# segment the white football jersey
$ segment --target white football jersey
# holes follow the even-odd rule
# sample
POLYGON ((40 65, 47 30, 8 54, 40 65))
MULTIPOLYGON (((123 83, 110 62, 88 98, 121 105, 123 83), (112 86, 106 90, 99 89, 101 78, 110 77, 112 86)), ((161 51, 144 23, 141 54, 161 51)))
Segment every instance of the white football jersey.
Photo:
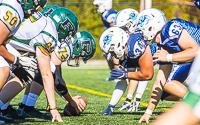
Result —
POLYGON ((48 55, 55 50, 56 54, 61 61, 65 61, 69 59, 71 57, 73 49, 72 45, 70 45, 71 43, 66 40, 66 42, 60 43, 58 40, 58 34, 56 29, 52 21, 44 16, 38 11, 39 12, 35 12, 34 15, 24 21, 17 32, 14 36, 8 43, 9 44, 14 47, 14 48, 20 52, 28 52, 35 53, 35 49, 37 45, 43 53, 43 54, 48 55))
POLYGON ((16 33, 13 37, 8 43, 14 47, 16 49, 20 51, 32 52, 35 53, 35 49, 37 45, 43 53, 47 55, 49 55, 54 49, 54 48, 57 44, 60 45, 60 44, 58 41, 58 35, 56 29, 52 24, 50 21, 48 21, 46 17, 45 17, 38 11, 39 12, 35 12, 34 15, 27 19, 25 19, 16 33))
POLYGON ((24 18, 24 13, 21 6, 17 1, 18 0, 1 0, 0 3, 0 20, 4 22, 4 23, 10 31, 10 34, 9 35, 11 36, 15 34, 24 18))

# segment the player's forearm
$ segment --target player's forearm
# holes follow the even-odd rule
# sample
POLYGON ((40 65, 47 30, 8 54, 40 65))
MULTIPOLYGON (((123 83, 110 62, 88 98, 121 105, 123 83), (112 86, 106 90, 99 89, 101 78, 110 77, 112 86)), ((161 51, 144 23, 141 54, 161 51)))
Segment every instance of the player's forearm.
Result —
POLYGON ((2 45, 0 45, 0 55, 6 59, 9 63, 13 63, 15 59, 15 56, 8 52, 4 46, 2 45))
POLYGON ((136 72, 128 72, 127 77, 130 79, 141 81, 147 80, 151 80, 153 76, 153 73, 144 73, 144 74, 140 71, 136 72))
POLYGON ((51 108, 56 108, 55 96, 54 89, 54 85, 52 73, 48 73, 50 74, 47 76, 42 76, 43 79, 44 89, 46 93, 47 97, 50 107, 51 108))
POLYGON ((162 86, 159 84, 154 83, 154 84, 152 88, 151 95, 148 105, 147 109, 149 109, 153 111, 156 107, 161 97, 163 90, 162 86))
POLYGON ((191 48, 185 50, 181 52, 175 53, 172 55, 172 62, 182 62, 182 63, 186 62, 190 62, 194 59, 197 54, 199 47, 199 46, 191 48))

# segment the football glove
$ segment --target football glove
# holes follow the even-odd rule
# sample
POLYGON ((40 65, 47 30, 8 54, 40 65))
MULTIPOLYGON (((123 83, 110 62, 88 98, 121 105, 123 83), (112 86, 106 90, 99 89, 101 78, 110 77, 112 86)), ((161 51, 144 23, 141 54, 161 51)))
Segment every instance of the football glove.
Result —
POLYGON ((14 73, 16 77, 18 77, 23 84, 24 86, 29 85, 31 84, 35 75, 35 74, 36 73, 31 70, 28 71, 20 66, 16 67, 18 66, 13 65, 12 72, 13 73, 14 73))
POLYGON ((31 70, 35 72, 36 69, 37 71, 38 66, 37 65, 37 61, 33 58, 28 57, 24 56, 17 56, 19 57, 15 57, 15 60, 13 64, 17 66, 18 67, 22 67, 27 70, 31 70))
POLYGON ((127 79, 127 75, 128 73, 127 69, 120 67, 120 69, 113 69, 110 71, 111 77, 111 78, 116 79, 121 79, 122 80, 127 79))

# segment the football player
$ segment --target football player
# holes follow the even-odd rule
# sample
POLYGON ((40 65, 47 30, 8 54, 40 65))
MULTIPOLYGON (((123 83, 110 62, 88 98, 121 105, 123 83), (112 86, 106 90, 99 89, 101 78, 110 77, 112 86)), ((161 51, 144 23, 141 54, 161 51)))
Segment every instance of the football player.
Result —
MULTIPOLYGON (((1 10, 0 13, 1 16, 0 23, 1 30, 0 31, 1 36, 0 41, 0 59, 1 63, 0 70, 0 80, 1 78, 0 85, 0 89, 2 88, 8 77, 10 72, 9 64, 8 63, 11 63, 15 64, 15 66, 20 67, 22 66, 23 68, 28 70, 30 68, 34 70, 37 69, 37 64, 35 60, 35 59, 23 56, 15 56, 7 51, 4 46, 3 44, 4 44, 16 33, 24 19, 28 18, 29 16, 33 14, 34 11, 41 7, 43 8, 46 4, 47 0, 32 0, 28 1, 22 0, 1 0, 0 3, 1 8, 0 9, 1 10), (7 62, 5 60, 9 61, 7 62)), ((6 117, 4 117, 0 116, 1 121, 2 120, 6 120, 6 117)), ((29 73, 27 72, 24 70, 25 73, 29 73)))
POLYGON ((198 36, 200 27, 190 22, 180 19, 173 19, 167 22, 163 12, 161 10, 154 8, 150 8, 152 9, 147 9, 142 11, 138 16, 136 20, 137 22, 137 28, 143 32, 142 36, 149 44, 156 43, 162 48, 156 52, 153 56, 154 62, 158 62, 160 65, 157 75, 156 79, 152 88, 151 97, 146 111, 142 117, 140 118, 139 123, 144 122, 148 123, 153 111, 158 103, 160 99, 170 100, 175 101, 180 99, 184 97, 188 91, 186 85, 189 80, 192 73, 188 73, 192 62, 197 53, 199 46, 200 41, 198 36))
MULTIPOLYGON (((148 81, 140 81, 130 80, 127 96, 125 101, 124 101, 122 105, 118 110, 128 109, 127 110, 128 112, 133 111, 131 112, 137 111, 138 107, 140 103, 141 98, 143 94, 144 93, 148 83, 148 81), (132 104, 131 102, 133 95, 135 91, 136 90, 136 94, 134 98, 134 102, 132 104), (135 89, 137 88, 137 90, 135 89)), ((125 8, 127 9, 123 9, 118 12, 116 17, 115 18, 114 25, 119 27, 123 29, 128 33, 130 34, 134 32, 135 31, 136 23, 136 18, 138 14, 139 13, 135 10, 130 8, 125 8)))
MULTIPOLYGON (((98 13, 102 14, 101 15, 102 22, 104 23, 105 29, 110 28, 108 27, 113 27, 114 25, 114 21, 116 14, 117 16, 117 11, 113 9, 112 8, 112 0, 94 0, 93 3, 94 6, 95 4, 98 13)), ((118 67, 114 66, 116 65, 113 65, 113 61, 116 63, 118 62, 117 60, 110 60, 111 57, 110 54, 105 54, 105 52, 103 56, 106 58, 106 59, 108 63, 108 65, 110 69, 110 70, 118 67)), ((115 80, 110 77, 108 77, 104 80, 107 81, 111 81, 116 82, 119 80, 115 80)))
POLYGON ((200 69, 199 65, 200 57, 200 51, 199 51, 197 56, 196 56, 191 68, 191 71, 195 74, 192 76, 192 80, 189 83, 188 87, 189 91, 185 98, 180 102, 176 104, 168 111, 167 111, 159 116, 152 124, 153 125, 161 125, 159 124, 166 125, 195 125, 199 123, 200 119, 200 91, 199 93, 200 85, 199 77, 200 69))
POLYGON ((112 57, 112 58, 116 58, 120 60, 120 63, 115 65, 119 65, 119 69, 115 69, 111 70, 111 77, 115 78, 120 80, 116 85, 112 95, 112 97, 108 106, 106 110, 105 109, 101 115, 111 115, 114 110, 114 108, 117 104, 121 98, 127 87, 129 82, 129 79, 133 80, 142 81, 151 79, 153 76, 153 60, 151 52, 150 47, 142 38, 141 36, 141 32, 135 32, 129 35, 122 29, 118 27, 112 27, 103 32, 103 33, 100 38, 100 42, 99 43, 101 50, 105 53, 111 53, 112 57), (146 59, 147 60, 151 63, 144 63, 146 59), (136 70, 139 66, 140 70, 136 70))
MULTIPOLYGON (((55 10, 51 15, 50 13, 49 19, 43 16, 39 11, 35 12, 33 16, 23 22, 23 24, 13 38, 8 43, 16 49, 19 50, 32 53, 36 55, 40 71, 43 81, 44 87, 50 107, 50 112, 52 116, 52 121, 53 123, 56 119, 58 122, 62 122, 62 119, 56 107, 55 97, 54 90, 54 81, 53 77, 50 66, 50 55, 56 47, 62 47, 62 44, 66 42, 66 37, 69 42, 69 38, 74 36, 78 30, 79 24, 78 20, 76 16, 72 11, 68 9, 63 7, 64 8, 59 8, 55 10)), ((29 80, 26 82, 17 78, 24 78, 24 76, 19 76, 8 81, 4 88, 0 94, 0 108, 4 104, 10 100, 17 94, 26 86, 32 84, 29 80), (6 92, 10 91, 10 93, 6 92)), ((63 61, 68 57, 66 51, 61 52, 63 61)), ((18 75, 20 70, 16 69, 15 71, 18 75)), ((34 70, 29 71, 34 74, 34 70)), ((64 50, 67 48, 63 48, 64 50)))
MULTIPOLYGON (((75 64, 74 66, 79 66, 79 58, 82 58, 85 64, 94 54, 96 49, 96 43, 92 35, 88 32, 83 30, 84 31, 78 31, 76 35, 75 36, 73 44, 73 50, 67 52, 73 52, 73 54, 69 54, 68 59, 67 57, 66 61, 73 59, 75 59, 75 64)), ((34 80, 34 81, 32 84, 30 93, 29 93, 26 101, 22 107, 22 104, 20 108, 25 108, 21 111, 21 115, 30 117, 45 118, 46 118, 45 114, 40 113, 40 112, 35 109, 34 108, 35 105, 38 97, 42 91, 43 89, 43 83, 41 77, 41 75, 38 75, 34 80)), ((56 65, 56 69, 54 75, 54 81, 55 87, 59 95, 61 95, 62 98, 73 107, 76 108, 78 114, 84 110, 85 106, 80 104, 81 102, 77 99, 81 97, 79 96, 71 97, 71 95, 69 91, 67 89, 66 84, 62 77, 61 68, 60 64, 58 63, 56 65), (78 107, 76 106, 77 104, 78 106, 78 107)), ((53 62, 59 62, 59 60, 57 61, 52 60, 53 62)), ((59 57, 58 53, 57 56, 57 57, 61 58, 63 57, 59 57)), ((69 66, 72 66, 72 65, 68 63, 69 66)), ((68 115, 70 116, 71 114, 69 113, 68 115)))
MULTIPOLYGON (((3 44, 7 42, 16 32, 19 28, 20 24, 22 23, 24 18, 28 18, 33 12, 37 10, 40 6, 43 7, 46 5, 47 0, 28 0, 30 1, 22 0, 1 0, 0 3, 1 8, 0 9, 0 25, 1 29, 0 32, 1 36, 0 41, 0 52, 1 58, 0 56, 0 61, 4 62, 4 60, 6 60, 10 63, 12 63, 16 65, 17 66, 23 66, 23 68, 28 69, 28 67, 35 69, 37 69, 37 65, 35 60, 31 58, 27 57, 21 57, 15 56, 7 51, 3 44)), ((1 68, 0 66, 0 80, 1 78, 0 85, 0 89, 1 89, 6 81, 7 77, 8 78, 10 70, 8 66, 9 65, 3 64, 1 68)))

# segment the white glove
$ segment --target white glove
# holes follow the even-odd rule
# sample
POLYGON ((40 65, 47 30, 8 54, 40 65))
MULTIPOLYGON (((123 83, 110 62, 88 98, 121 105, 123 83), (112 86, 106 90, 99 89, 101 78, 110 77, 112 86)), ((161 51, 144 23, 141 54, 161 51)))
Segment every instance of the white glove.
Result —
POLYGON ((20 57, 15 57, 15 60, 13 64, 17 66, 21 66, 20 65, 25 69, 27 70, 31 70, 35 72, 36 69, 37 71, 38 66, 37 65, 37 61, 33 58, 28 57, 24 56, 18 56, 20 57))

